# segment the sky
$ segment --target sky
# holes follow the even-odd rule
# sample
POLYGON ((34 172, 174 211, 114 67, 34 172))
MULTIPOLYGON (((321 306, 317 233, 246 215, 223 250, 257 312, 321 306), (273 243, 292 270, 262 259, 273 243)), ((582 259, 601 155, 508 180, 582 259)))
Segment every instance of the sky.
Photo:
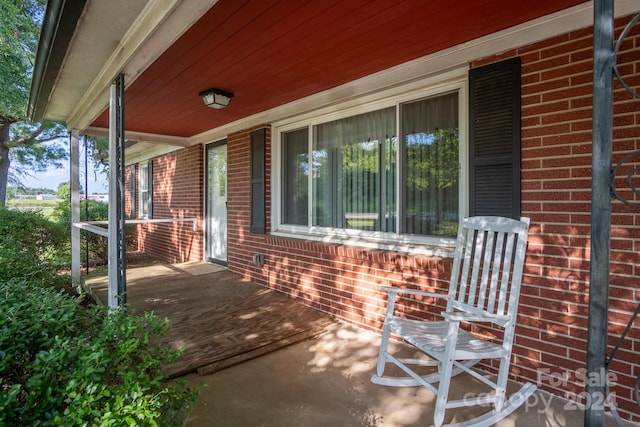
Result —
MULTIPOLYGON (((32 177, 21 177, 20 181, 26 188, 48 188, 56 192, 60 183, 66 182, 70 182, 70 160, 62 160, 63 167, 59 168, 51 167, 46 170, 47 171, 34 173, 32 177)), ((95 169, 90 159, 88 166, 89 171, 88 182, 88 194, 103 194, 108 192, 107 182, 108 178, 107 174, 95 169)), ((80 157, 79 161, 80 173, 80 184, 84 189, 85 183, 85 168, 84 147, 81 141, 80 146, 80 157)), ((68 147, 67 141, 54 140, 49 144, 57 144, 68 147)))
MULTIPOLYGON (((63 163, 63 168, 50 168, 44 172, 35 173, 33 177, 28 177, 21 180, 23 185, 30 188, 51 188, 55 193, 60 183, 70 181, 70 166, 68 160, 63 163)), ((97 171, 95 173, 89 164, 88 189, 88 194, 92 194, 96 193, 101 194, 107 192, 107 175, 97 171)), ((84 164, 80 165, 80 183, 83 188, 85 184, 84 164)))

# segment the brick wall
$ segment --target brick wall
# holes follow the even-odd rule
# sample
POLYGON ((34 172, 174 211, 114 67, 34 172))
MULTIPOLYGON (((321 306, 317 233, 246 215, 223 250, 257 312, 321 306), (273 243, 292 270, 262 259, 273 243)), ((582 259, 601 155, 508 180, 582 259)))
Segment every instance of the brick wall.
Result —
MULTIPOLYGON (((501 56, 521 55, 522 62, 522 213, 532 219, 525 279, 521 299, 518 335, 515 348, 517 372, 530 378, 546 371, 556 374, 554 378, 545 377, 538 383, 540 387, 579 401, 583 397, 585 379, 580 370, 585 368, 586 354, 590 254, 592 121, 593 49, 593 32, 589 29, 563 35, 501 56)), ((640 261, 638 254, 640 212, 614 200, 612 204, 609 354, 640 300, 637 266, 640 261)), ((636 327, 620 349, 610 369, 612 386, 620 410, 638 418, 638 408, 633 400, 632 383, 639 374, 640 329, 636 327)), ((614 85, 614 163, 630 152, 640 148, 640 100, 635 99, 616 81, 614 85)), ((623 44, 617 62, 621 73, 636 89, 640 80, 640 33, 636 28, 623 44)), ((619 173, 616 182, 624 196, 633 200, 633 194, 619 173)), ((627 22, 628 18, 617 22, 617 35, 627 22)), ((621 171, 626 175, 633 166, 628 166, 621 171)), ((479 62, 487 62, 496 59, 490 58, 479 62)))
POLYGON ((138 232, 139 250, 150 255, 160 257, 170 262, 199 261, 203 259, 203 235, 204 159, 202 146, 198 145, 181 150, 153 159, 153 206, 152 219, 198 218, 198 232, 194 232, 192 222, 152 223, 138 225, 138 232))
MULTIPOLYGON (((247 268, 248 260, 252 260, 253 255, 257 249, 266 249, 265 235, 259 235, 249 232, 250 222, 250 173, 249 164, 250 142, 250 133, 255 130, 266 127, 266 166, 267 174, 266 179, 267 197, 267 233, 270 233, 270 214, 269 203, 271 196, 270 173, 270 153, 271 143, 270 126, 263 125, 254 127, 241 132, 229 135, 227 141, 228 190, 227 194, 228 248, 228 266, 233 271, 238 271, 247 268)), ((261 270, 250 265, 244 274, 249 275, 257 273, 261 270)), ((266 285, 265 280, 260 280, 260 283, 266 285)))
MULTIPOLYGON (((126 219, 135 219, 133 213, 137 213, 137 205, 138 201, 137 192, 137 184, 138 180, 137 167, 134 163, 134 165, 125 166, 124 201, 124 213, 126 219), (134 182, 132 185, 132 179, 134 182)), ((138 230, 138 226, 130 224, 126 226, 126 244, 128 253, 134 253, 139 252, 138 230)))

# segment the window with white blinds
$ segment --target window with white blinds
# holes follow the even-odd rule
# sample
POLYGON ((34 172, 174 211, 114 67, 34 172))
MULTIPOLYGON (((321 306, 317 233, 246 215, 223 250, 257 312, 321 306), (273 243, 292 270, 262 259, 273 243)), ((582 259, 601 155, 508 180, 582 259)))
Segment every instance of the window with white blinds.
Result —
POLYGON ((318 123, 281 133, 282 194, 281 199, 282 224, 297 225, 317 228, 355 230, 380 233, 397 233, 451 237, 455 235, 459 214, 459 91, 452 91, 322 123, 318 123))

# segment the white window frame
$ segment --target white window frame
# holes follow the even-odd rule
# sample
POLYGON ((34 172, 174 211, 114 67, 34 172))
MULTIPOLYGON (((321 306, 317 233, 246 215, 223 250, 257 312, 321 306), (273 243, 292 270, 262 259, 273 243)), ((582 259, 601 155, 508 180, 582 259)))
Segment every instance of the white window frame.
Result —
MULTIPOLYGON (((308 127, 309 137, 309 153, 312 149, 314 125, 394 106, 396 110, 396 135, 400 135, 399 130, 400 122, 399 117, 401 104, 454 91, 458 92, 459 152, 460 173, 459 212, 461 218, 468 215, 469 186, 468 181, 468 144, 468 86, 467 81, 468 69, 464 67, 451 71, 440 76, 420 80, 345 103, 324 108, 314 113, 309 113, 273 124, 272 177, 272 235, 382 249, 431 254, 448 254, 454 245, 454 238, 401 234, 394 232, 369 231, 283 224, 281 211, 282 165, 281 157, 282 149, 281 135, 285 132, 308 127)), ((396 179, 396 197, 401 197, 400 180, 396 179)), ((312 201, 310 196, 308 213, 312 215, 312 201)), ((308 194, 312 194, 312 181, 310 178, 308 194)), ((308 225, 313 223, 309 217, 308 225)))
POLYGON ((149 219, 149 208, 148 204, 143 203, 143 193, 151 191, 149 179, 148 180, 149 172, 149 161, 146 161, 138 163, 138 217, 142 219, 149 219), (146 184, 147 185, 143 186, 143 177, 146 177, 146 184))

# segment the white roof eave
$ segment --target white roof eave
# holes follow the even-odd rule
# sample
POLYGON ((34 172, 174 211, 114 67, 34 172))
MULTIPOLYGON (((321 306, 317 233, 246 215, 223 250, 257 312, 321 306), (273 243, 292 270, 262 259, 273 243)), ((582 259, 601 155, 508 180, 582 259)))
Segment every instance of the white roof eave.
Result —
POLYGON ((68 129, 85 130, 108 106, 110 85, 120 73, 125 74, 125 86, 129 85, 172 44, 219 0, 149 0, 145 3, 126 0, 111 0, 107 2, 91 2, 78 23, 65 60, 52 91, 45 115, 46 119, 66 122, 68 129))

